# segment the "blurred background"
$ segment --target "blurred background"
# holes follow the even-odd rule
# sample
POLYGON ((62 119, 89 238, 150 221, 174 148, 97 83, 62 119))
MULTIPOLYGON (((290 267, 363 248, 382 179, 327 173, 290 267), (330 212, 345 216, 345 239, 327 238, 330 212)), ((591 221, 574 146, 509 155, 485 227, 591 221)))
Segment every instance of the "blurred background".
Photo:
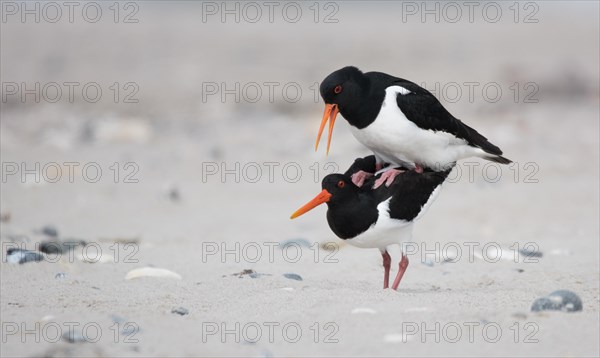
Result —
MULTIPOLYGON (((75 2, 72 8, 62 3, 2 1, 0 72, 2 87, 0 119, 2 243, 19 242, 32 249, 45 225, 58 228, 60 238, 79 238, 105 247, 121 239, 139 245, 139 264, 89 265, 77 263, 63 268, 81 284, 87 283, 102 290, 83 291, 74 286, 52 288, 57 265, 14 267, 2 260, 2 318, 32 322, 48 315, 103 320, 115 312, 143 323, 138 348, 96 345, 56 352, 56 344, 3 344, 3 354, 113 355, 146 354, 326 355, 527 354, 598 354, 599 80, 599 4, 595 1, 498 2, 449 3, 439 2, 203 2, 197 1, 75 2), (328 173, 345 170, 355 158, 371 154, 351 136, 347 123, 338 119, 329 156, 313 149, 323 107, 317 86, 328 74, 348 64, 366 71, 381 71, 416 82, 431 91, 449 111, 499 145, 514 166, 486 168, 483 161, 472 159, 473 173, 464 165, 414 232, 416 241, 493 241, 508 246, 515 242, 534 242, 545 252, 567 252, 525 279, 499 270, 487 292, 477 279, 453 282, 452 287, 478 294, 476 309, 500 320, 505 311, 527 310, 534 297, 579 280, 579 291, 592 314, 574 321, 580 330, 554 342, 561 320, 551 316, 545 324, 546 346, 508 346, 462 345, 455 351, 447 346, 416 345, 407 350, 378 341, 393 328, 392 314, 358 325, 341 314, 378 297, 380 256, 374 251, 344 247, 327 228, 324 207, 292 222, 288 218, 293 211, 320 191, 320 180, 328 173), (197 345, 201 320, 256 320, 270 311, 274 319, 303 320, 321 316, 339 322, 343 345, 269 343, 250 346, 228 342, 197 345), (279 242, 293 238, 340 243, 340 264, 333 267, 239 262, 232 260, 200 262, 204 243, 279 242), (292 298, 269 300, 260 286, 230 290, 241 282, 223 283, 223 276, 249 268, 273 274, 290 270, 301 271, 306 289, 292 298), (130 269, 148 264, 181 273, 185 280, 171 286, 148 284, 134 287, 122 278, 130 269), (182 303, 198 315, 185 321, 161 311, 182 303), (501 298, 488 308, 489 289, 501 298), (22 302, 28 309, 26 314, 6 302, 22 302), (344 286, 343 299, 337 296, 336 285, 344 286)), ((443 285, 449 278, 420 272, 417 265, 414 285, 443 285)), ((394 312, 394 297, 386 295, 378 312, 394 312)), ((471 300, 459 295, 444 300, 457 303, 471 300)), ((466 263, 456 270, 473 271, 466 263)), ((415 303, 424 300, 411 290, 415 303)))

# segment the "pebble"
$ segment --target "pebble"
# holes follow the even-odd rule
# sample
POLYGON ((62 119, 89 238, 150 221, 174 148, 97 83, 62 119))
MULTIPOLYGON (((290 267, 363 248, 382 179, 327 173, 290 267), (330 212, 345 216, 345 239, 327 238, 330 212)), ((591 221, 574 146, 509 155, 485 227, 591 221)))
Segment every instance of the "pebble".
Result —
POLYGON ((0 214, 0 222, 6 223, 10 222, 11 218, 11 213, 9 212, 5 212, 0 214))
POLYGON ((55 227, 50 225, 46 225, 41 229, 42 234, 52 237, 58 237, 58 231, 55 227))
POLYGON ((139 268, 131 270, 126 274, 125 279, 128 280, 144 277, 148 277, 167 278, 181 280, 182 278, 180 275, 172 271, 166 269, 151 267, 142 267, 144 268, 139 268))
POLYGON ((70 239, 72 240, 60 241, 56 240, 50 241, 45 241, 40 244, 39 250, 44 253, 49 254, 60 254, 68 252, 78 246, 84 246, 87 244, 84 240, 70 239))
POLYGON ((432 267, 434 266, 434 262, 430 260, 424 260, 426 261, 421 261, 421 263, 427 266, 432 267))
POLYGON ((73 330, 69 330, 62 334, 63 341, 64 340, 70 343, 75 343, 86 342, 86 340, 84 336, 79 332, 73 330))
POLYGON ((65 273, 59 272, 61 273, 57 273, 55 276, 55 279, 62 279, 66 278, 67 274, 66 276, 66 273, 65 273))
POLYGON ((45 258, 40 254, 38 252, 13 248, 7 249, 7 261, 12 264, 23 264, 29 262, 36 262, 41 261, 45 258))
POLYGON ((281 249, 285 249, 290 246, 297 246, 309 248, 312 244, 311 242, 305 239, 301 238, 294 238, 296 239, 292 239, 286 240, 280 243, 279 248, 281 249))
POLYGON ((412 335, 408 336, 404 334, 387 334, 383 337, 383 341, 387 343, 404 343, 414 338, 412 335))
POLYGON ((579 296, 573 292, 568 290, 557 290, 547 296, 536 299, 532 305, 531 311, 536 312, 549 310, 553 310, 567 312, 572 312, 581 311, 583 307, 582 302, 579 296))
POLYGON ((236 276, 239 278, 241 278, 245 276, 249 276, 251 278, 259 278, 262 276, 271 276, 271 274, 265 274, 259 273, 251 269, 246 269, 241 272, 232 274, 232 276, 236 276))
POLYGON ((527 258, 528 257, 532 257, 541 258, 543 255, 544 254, 540 251, 534 250, 530 250, 525 248, 521 248, 519 251, 519 253, 527 258))
POLYGON ((365 307, 357 307, 359 308, 354 308, 351 312, 351 314, 375 314, 377 313, 374 309, 365 307))
POLYGON ((187 315, 189 314, 189 310, 183 307, 179 307, 177 308, 173 308, 171 311, 171 313, 177 314, 182 316, 187 315))
POLYGON ((301 276, 297 274, 291 273, 285 273, 287 274, 283 274, 283 276, 289 279, 300 281, 302 281, 303 280, 301 276))

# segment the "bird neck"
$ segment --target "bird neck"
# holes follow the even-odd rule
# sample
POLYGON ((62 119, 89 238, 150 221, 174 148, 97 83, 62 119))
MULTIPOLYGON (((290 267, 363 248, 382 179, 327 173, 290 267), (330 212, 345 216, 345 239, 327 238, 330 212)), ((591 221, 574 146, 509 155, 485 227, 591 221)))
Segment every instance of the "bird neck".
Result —
POLYGON ((385 95, 385 91, 376 89, 369 85, 356 100, 346 103, 339 107, 340 112, 347 121, 353 126, 362 129, 371 124, 376 118, 381 108, 385 95))

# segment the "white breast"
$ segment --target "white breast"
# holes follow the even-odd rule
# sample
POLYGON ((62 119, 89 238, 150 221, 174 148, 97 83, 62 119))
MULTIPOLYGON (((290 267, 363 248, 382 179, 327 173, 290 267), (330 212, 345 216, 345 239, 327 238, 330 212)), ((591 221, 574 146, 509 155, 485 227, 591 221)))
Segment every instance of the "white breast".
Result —
POLYGON ((381 203, 377 206, 378 212, 378 219, 375 224, 371 226, 368 230, 351 239, 345 240, 351 245, 362 248, 373 248, 384 249, 390 245, 399 244, 410 241, 412 237, 413 224, 422 217, 437 197, 442 186, 441 184, 433 191, 417 216, 410 222, 402 220, 390 218, 389 205, 391 198, 381 203))
POLYGON ((378 220, 366 231, 358 235, 351 239, 345 240, 350 244, 357 247, 366 248, 372 248, 385 249, 388 245, 399 244, 405 241, 410 241, 412 234, 413 223, 396 219, 391 219, 389 213, 389 205, 391 198, 377 205, 378 213, 378 220))
POLYGON ((376 156, 388 163, 399 165, 410 163, 412 167, 416 163, 431 167, 445 167, 456 160, 479 154, 476 150, 483 151, 472 147, 464 140, 460 139, 449 133, 439 131, 423 130, 407 118, 398 107, 396 99, 398 94, 406 95, 411 92, 400 86, 391 86, 386 89, 386 94, 382 108, 373 123, 361 130, 351 125, 351 131, 358 141, 373 151, 376 156))

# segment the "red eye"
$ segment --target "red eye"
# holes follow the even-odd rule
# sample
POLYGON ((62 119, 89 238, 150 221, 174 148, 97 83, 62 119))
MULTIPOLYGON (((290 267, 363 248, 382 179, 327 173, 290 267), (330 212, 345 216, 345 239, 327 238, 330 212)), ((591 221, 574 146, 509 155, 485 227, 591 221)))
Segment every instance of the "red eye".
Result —
POLYGON ((340 180, 337 185, 339 188, 344 188, 345 184, 345 182, 341 180, 340 180))
POLYGON ((341 85, 337 85, 334 89, 334 93, 337 94, 341 93, 342 91, 342 87, 341 85))

